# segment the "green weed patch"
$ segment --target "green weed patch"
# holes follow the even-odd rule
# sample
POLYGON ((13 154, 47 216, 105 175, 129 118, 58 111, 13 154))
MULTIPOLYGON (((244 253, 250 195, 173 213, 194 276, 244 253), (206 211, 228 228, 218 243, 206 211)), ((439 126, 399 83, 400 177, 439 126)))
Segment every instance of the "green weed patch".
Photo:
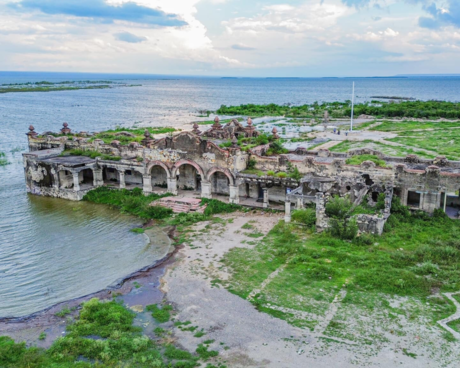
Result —
POLYGON ((118 209, 123 213, 134 215, 146 220, 151 219, 163 219, 169 217, 173 214, 172 210, 168 208, 157 206, 149 206, 153 201, 163 197, 170 196, 170 194, 166 194, 162 195, 152 194, 145 196, 140 188, 134 188, 133 190, 121 189, 121 190, 104 187, 99 187, 87 193, 83 199, 90 202, 102 204, 106 204, 118 209))

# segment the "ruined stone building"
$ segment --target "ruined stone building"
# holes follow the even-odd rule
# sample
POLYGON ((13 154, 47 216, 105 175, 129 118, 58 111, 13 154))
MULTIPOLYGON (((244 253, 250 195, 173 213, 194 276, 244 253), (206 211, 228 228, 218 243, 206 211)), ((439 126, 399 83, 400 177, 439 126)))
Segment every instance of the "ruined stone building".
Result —
POLYGON ((430 160, 411 155, 404 157, 388 157, 379 152, 366 149, 355 150, 344 153, 333 153, 327 150, 312 152, 301 148, 287 154, 264 156, 264 149, 241 150, 235 136, 239 134, 248 137, 257 136, 257 132, 252 124, 245 127, 236 122, 222 126, 217 119, 209 131, 201 133, 195 125, 193 132, 182 132, 159 139, 153 139, 147 131, 142 143, 133 142, 123 146, 116 139, 109 144, 81 133, 70 136, 70 128, 66 124, 58 137, 48 134, 38 135, 31 125, 28 135, 29 151, 23 155, 27 192, 34 194, 80 201, 89 190, 104 185, 121 188, 141 187, 146 194, 161 190, 176 194, 180 191, 187 191, 203 198, 217 197, 232 203, 239 203, 241 199, 253 199, 253 205, 264 207, 284 205, 286 215, 286 221, 290 221, 291 208, 301 208, 307 203, 316 203, 319 230, 328 226, 323 209, 330 195, 347 195, 356 203, 366 200, 371 204, 376 203, 379 193, 385 193, 386 209, 376 216, 360 215, 358 222, 361 230, 380 234, 384 223, 388 216, 393 196, 398 196, 404 205, 430 213, 439 208, 446 210, 460 205, 458 194, 460 187, 460 163, 440 157, 430 160), (385 161, 387 167, 377 167, 372 161, 365 161, 360 166, 346 164, 346 159, 353 155, 372 154, 385 161), (84 156, 70 156, 61 154, 70 150, 81 150, 98 152, 105 155, 94 159, 84 156), (219 139, 232 138, 232 145, 225 149, 218 146, 219 139), (296 178, 282 173, 288 173, 296 166, 302 176, 296 178), (250 162, 253 170, 248 173, 247 169, 250 162))

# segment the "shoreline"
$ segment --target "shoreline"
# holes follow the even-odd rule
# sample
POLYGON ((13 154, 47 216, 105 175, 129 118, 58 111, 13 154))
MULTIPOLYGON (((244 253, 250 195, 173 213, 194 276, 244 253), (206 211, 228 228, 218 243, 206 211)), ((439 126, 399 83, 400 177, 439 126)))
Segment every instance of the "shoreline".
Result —
MULTIPOLYGON (((172 241, 175 241, 176 230, 176 226, 170 226, 164 229, 158 228, 168 238, 170 243, 168 251, 166 255, 152 264, 144 267, 116 280, 105 288, 101 290, 82 296, 57 303, 49 307, 25 316, 15 317, 0 317, 0 335, 8 333, 8 326, 19 326, 23 323, 22 329, 26 329, 37 323, 44 323, 52 324, 54 318, 61 320, 63 318, 55 315, 65 307, 73 309, 69 316, 79 310, 78 306, 82 303, 94 298, 98 298, 104 300, 111 298, 116 294, 118 296, 123 296, 129 293, 132 289, 134 285, 128 285, 128 283, 153 275, 161 266, 166 264, 180 248, 173 246, 172 241)), ((153 219, 143 226, 143 228, 148 228, 153 226, 153 219)), ((149 245, 152 245, 152 238, 144 233, 149 239, 149 245)))

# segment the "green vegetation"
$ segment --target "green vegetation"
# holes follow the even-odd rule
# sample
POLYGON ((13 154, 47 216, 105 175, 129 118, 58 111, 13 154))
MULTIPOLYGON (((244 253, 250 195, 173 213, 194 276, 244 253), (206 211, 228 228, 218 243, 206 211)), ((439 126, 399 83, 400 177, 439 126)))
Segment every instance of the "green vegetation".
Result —
POLYGON ((157 206, 149 206, 153 201, 164 197, 171 196, 168 193, 163 195, 152 194, 145 196, 140 188, 135 188, 131 190, 124 189, 120 190, 106 187, 99 187, 87 193, 83 199, 90 202, 102 204, 106 204, 118 209, 123 213, 134 215, 146 220, 153 219, 163 219, 171 216, 173 212, 168 208, 157 206))
POLYGON ((69 150, 61 152, 61 156, 84 156, 92 158, 92 159, 99 158, 103 160, 120 161, 121 157, 117 156, 113 156, 108 154, 103 154, 99 152, 95 151, 90 151, 78 149, 72 149, 74 150, 69 150))
POLYGON ((45 332, 41 332, 38 338, 38 340, 42 341, 46 339, 47 335, 45 332))
POLYGON ((9 84, 0 84, 0 93, 36 92, 47 92, 60 91, 77 90, 100 89, 104 89, 118 87, 130 87, 135 86, 121 83, 117 83, 112 81, 91 81, 88 80, 84 81, 71 81, 53 82, 45 81, 21 83, 9 84))
POLYGON ((353 156, 349 158, 346 160, 346 164, 353 165, 359 165, 364 162, 366 161, 370 161, 376 164, 376 166, 381 167, 386 167, 386 162, 378 157, 374 155, 366 154, 362 154, 364 155, 359 155, 353 156))
MULTIPOLYGON (((439 129, 460 128, 460 121, 455 122, 447 121, 440 122, 418 121, 384 121, 368 130, 373 131, 394 132, 411 131, 416 130, 439 129)), ((370 125, 375 123, 373 121, 370 125)))
POLYGON ((229 203, 225 203, 221 201, 213 199, 207 199, 203 198, 202 200, 202 204, 207 206, 204 212, 205 217, 206 216, 211 216, 216 214, 227 213, 232 213, 234 212, 242 209, 242 207, 238 205, 229 203))
POLYGON ((409 154, 415 154, 423 158, 431 159, 439 155, 443 155, 452 160, 460 160, 460 122, 428 122, 406 121, 396 122, 384 121, 381 123, 371 128, 372 131, 393 132, 398 136, 394 138, 387 138, 385 142, 381 142, 369 140, 359 141, 345 141, 329 149, 334 152, 346 152, 351 149, 362 148, 368 148, 376 150, 390 156, 405 156, 409 154))
MULTIPOLYGON (((326 331, 327 335, 362 341, 374 340, 378 336, 384 338, 379 326, 375 329, 369 324, 356 324, 356 311, 370 316, 376 313, 377 325, 391 325, 391 315, 397 313, 404 315, 410 314, 411 323, 421 317, 420 323, 429 323, 432 328, 437 328, 436 321, 455 312, 454 306, 442 297, 431 296, 433 288, 442 292, 460 290, 460 240, 460 223, 447 217, 438 210, 433 217, 421 212, 411 213, 396 198, 393 203, 392 212, 381 238, 365 234, 350 240, 337 238, 348 231, 341 231, 336 234, 332 231, 317 234, 294 223, 286 224, 281 221, 254 249, 234 248, 223 257, 223 265, 229 267, 232 275, 230 280, 220 282, 232 292, 247 299, 252 291, 256 289, 276 270, 280 270, 270 281, 261 292, 249 300, 261 311, 286 320, 296 326, 313 329, 324 316, 331 302, 341 289, 346 290, 346 296, 342 301, 336 320, 340 325, 331 324, 326 331), (388 300, 396 300, 405 296, 405 304, 398 307, 390 307, 388 300), (303 316, 286 311, 286 309, 304 312, 303 316)), ((349 219, 351 207, 349 203, 332 203, 326 211, 338 220, 349 219)), ((301 222, 304 216, 299 214, 296 221, 301 222)), ((312 221, 311 216, 305 216, 308 221, 312 221)))
POLYGON ((313 208, 304 208, 306 209, 302 209, 293 211, 291 217, 293 221, 307 226, 307 227, 311 227, 315 225, 316 223, 316 210, 313 208))
POLYGON ((329 218, 329 228, 326 230, 334 237, 345 240, 351 240, 355 238, 358 231, 358 227, 356 221, 352 216, 352 213, 354 208, 353 204, 348 197, 343 197, 335 196, 330 199, 326 205, 326 214, 329 218))
MULTIPOLYGON (((210 121, 205 121, 197 122, 198 125, 211 125, 215 123, 214 120, 208 120, 210 121)), ((232 121, 234 119, 232 118, 230 119, 226 119, 220 120, 220 124, 224 125, 232 121)), ((236 119, 240 122, 244 120, 241 118, 236 119)), ((208 117, 210 113, 209 110, 207 115, 208 117)))
POLYGON ((157 305, 153 304, 146 307, 146 310, 152 312, 152 317, 159 323, 165 323, 169 321, 171 316, 172 306, 168 305, 163 305, 160 309, 157 305))
POLYGON ((64 307, 62 310, 54 314, 58 317, 62 317, 61 318, 66 316, 70 314, 71 314, 74 309, 73 310, 67 307, 64 307))
POLYGON ((335 146, 328 149, 333 152, 347 152, 352 149, 370 148, 375 150, 381 152, 386 155, 396 157, 404 157, 410 154, 415 154, 422 158, 432 159, 437 156, 437 152, 430 153, 413 147, 399 146, 395 146, 376 141, 371 140, 355 141, 350 141, 346 140, 335 146))
POLYGON ((413 132, 406 132, 399 134, 397 138, 388 139, 388 141, 396 142, 405 146, 428 150, 438 155, 443 155, 452 160, 460 160, 460 129, 447 130, 421 131, 413 132))
POLYGON ((134 228, 129 231, 139 234, 143 234, 145 231, 145 229, 141 228, 134 228))
POLYGON ((109 144, 115 140, 119 141, 121 145, 127 145, 132 142, 136 142, 140 143, 145 137, 145 130, 148 130, 152 135, 161 134, 171 133, 176 131, 176 129, 169 127, 158 127, 136 128, 124 128, 118 127, 115 129, 109 130, 95 134, 89 141, 94 141, 95 139, 99 139, 103 140, 105 144, 109 144))
POLYGON ((122 305, 114 301, 102 302, 97 299, 92 299, 84 304, 78 319, 67 327, 66 335, 57 339, 48 350, 32 347, 28 348, 25 343, 16 343, 8 337, 0 337, 0 368, 60 368, 77 367, 88 368, 93 367, 108 368, 112 367, 141 368, 167 368, 172 367, 191 368, 200 366, 199 361, 216 356, 217 352, 209 351, 207 346, 200 344, 197 349, 197 356, 188 352, 177 348, 170 344, 163 345, 162 340, 152 340, 146 336, 142 335, 142 328, 133 326, 135 313, 127 309, 122 305))
POLYGON ((6 155, 5 153, 0 151, 0 167, 3 166, 5 166, 9 164, 8 160, 6 159, 6 155))
MULTIPOLYGON (((363 114, 375 116, 392 118, 397 117, 424 118, 437 118, 460 119, 460 103, 440 101, 401 101, 397 103, 377 101, 363 103, 355 104, 354 111, 355 117, 363 114)), ((327 110, 332 118, 342 118, 351 116, 351 101, 343 102, 330 102, 307 104, 299 106, 270 104, 266 105, 257 105, 251 104, 228 107, 223 105, 215 112, 219 114, 230 115, 265 116, 283 116, 295 118, 315 118, 323 116, 325 110, 327 110)))

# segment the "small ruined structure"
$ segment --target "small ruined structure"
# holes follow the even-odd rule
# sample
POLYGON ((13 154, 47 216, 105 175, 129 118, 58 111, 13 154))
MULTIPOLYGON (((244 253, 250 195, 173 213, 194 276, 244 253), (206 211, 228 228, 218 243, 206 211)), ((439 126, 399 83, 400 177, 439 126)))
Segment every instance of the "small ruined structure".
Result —
MULTIPOLYGON (((204 137, 222 140, 228 140, 233 138, 231 137, 244 138, 256 137, 260 134, 256 130, 254 126, 252 126, 252 122, 251 118, 248 118, 247 127, 244 127, 237 119, 233 119, 222 127, 219 117, 215 116, 214 123, 209 130, 200 135, 204 137)), ((199 135, 198 124, 197 126, 193 131, 194 133, 199 135)))
POLYGON ((88 191, 100 186, 109 186, 119 188, 141 188, 145 194, 161 191, 176 195, 180 192, 187 197, 217 198, 258 207, 285 207, 285 221, 291 221, 291 208, 301 209, 308 203, 315 203, 317 210, 317 227, 320 231, 328 227, 325 209, 328 198, 334 195, 347 196, 357 205, 365 201, 372 206, 376 204, 380 193, 385 195, 385 209, 373 215, 358 215, 357 220, 360 231, 380 234, 389 215, 393 196, 399 197, 402 203, 412 209, 430 213, 439 208, 445 210, 460 205, 458 193, 460 186, 460 162, 447 160, 444 156, 433 159, 422 159, 414 155, 403 157, 390 157, 371 149, 358 149, 343 153, 334 153, 324 148, 314 152, 301 149, 286 154, 264 156, 264 145, 245 152, 240 149, 237 138, 238 134, 255 137, 258 133, 249 118, 247 128, 234 121, 223 127, 217 118, 209 134, 216 137, 216 142, 208 135, 199 136, 196 126, 193 132, 182 132, 159 139, 154 139, 147 130, 141 144, 133 142, 123 146, 116 138, 108 145, 101 140, 75 134, 71 136, 38 135, 32 125, 27 134, 30 152, 23 154, 27 192, 34 194, 80 201, 88 191), (385 167, 377 167, 374 162, 366 161, 358 165, 345 164, 348 157, 364 154, 376 155, 385 162, 385 167), (98 152, 104 156, 94 159, 84 156, 62 156, 62 151, 77 150, 98 152), (230 147, 222 149, 217 144, 223 133, 232 142, 230 147), (288 173, 296 167, 301 176, 291 177, 288 173), (246 171, 250 162, 252 170, 258 170, 258 175, 246 171))

